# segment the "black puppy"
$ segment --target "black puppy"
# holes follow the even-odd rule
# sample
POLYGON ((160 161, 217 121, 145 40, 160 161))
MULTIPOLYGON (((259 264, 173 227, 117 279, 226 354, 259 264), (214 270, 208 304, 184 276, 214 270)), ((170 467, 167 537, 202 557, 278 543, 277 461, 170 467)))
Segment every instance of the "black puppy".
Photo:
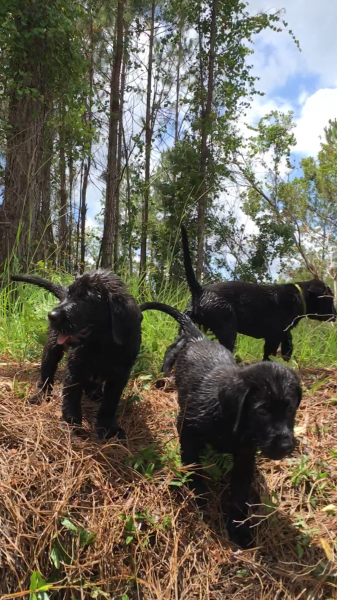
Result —
MULTIPOLYGON (((269 360, 269 355, 275 355, 280 344, 284 360, 289 361, 293 350, 291 331, 304 316, 320 321, 336 321, 336 315, 332 291, 324 282, 318 279, 288 284, 274 285, 262 285, 240 281, 222 282, 202 287, 195 278, 190 255, 186 228, 181 226, 186 278, 192 294, 192 301, 186 312, 194 322, 215 334, 221 344, 232 352, 235 345, 236 337, 238 333, 265 340, 263 360, 269 360)), ((175 342, 168 348, 165 363, 172 368, 176 357, 175 342)))
POLYGON ((40 286, 55 294, 62 302, 48 314, 50 325, 47 344, 44 349, 41 368, 40 390, 49 390, 53 383, 56 370, 65 350, 69 350, 67 370, 63 392, 63 417, 69 424, 80 425, 82 421, 81 398, 83 390, 89 395, 99 394, 103 383, 104 387, 97 419, 99 437, 111 437, 120 431, 115 422, 115 414, 120 398, 138 354, 141 341, 141 324, 142 316, 135 300, 127 291, 121 280, 115 275, 106 270, 96 270, 79 276, 67 289, 34 276, 21 275, 11 277, 15 281, 22 281, 40 286))
MULTIPOLYGON (((178 429, 180 439, 182 463, 188 465, 200 462, 200 455, 206 444, 211 444, 218 452, 232 453, 234 460, 231 482, 231 496, 227 527, 230 539, 241 546, 248 547, 253 543, 248 523, 239 524, 248 518, 248 494, 253 478, 256 452, 259 448, 267 458, 279 460, 291 453, 295 445, 293 430, 296 412, 301 400, 302 392, 299 378, 291 369, 276 363, 261 363, 241 368, 236 365, 231 353, 219 344, 204 337, 187 316, 172 307, 154 302, 140 305, 141 310, 156 309, 172 315, 179 323, 183 332, 179 340, 180 351, 178 355, 175 373, 179 404, 178 429)), ((199 495, 205 492, 202 476, 195 474, 191 485, 199 495)))

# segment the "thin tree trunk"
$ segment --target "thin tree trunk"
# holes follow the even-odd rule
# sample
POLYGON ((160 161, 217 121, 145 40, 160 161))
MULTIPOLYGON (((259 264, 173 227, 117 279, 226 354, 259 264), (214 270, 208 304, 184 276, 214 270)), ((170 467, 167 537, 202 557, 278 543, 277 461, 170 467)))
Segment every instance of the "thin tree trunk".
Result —
POLYGON ((84 161, 83 159, 81 164, 80 181, 80 198, 79 203, 77 220, 76 229, 76 244, 75 267, 75 272, 78 273, 79 269, 79 255, 80 233, 81 224, 82 206, 82 199, 83 177, 84 165, 84 161))
POLYGON ((117 170, 116 197, 115 205, 114 228, 114 271, 117 271, 118 266, 119 248, 119 233, 120 191, 120 187, 122 175, 122 171, 121 167, 122 161, 123 135, 123 113, 124 97, 126 77, 126 67, 128 59, 127 51, 128 39, 128 27, 126 24, 124 38, 124 44, 123 61, 121 77, 120 102, 120 112, 118 130, 118 147, 117 170))
MULTIPOLYGON (((79 267, 80 273, 84 273, 85 267, 86 239, 86 225, 87 203, 86 199, 91 165, 91 155, 92 143, 90 138, 87 160, 82 162, 83 168, 83 174, 81 190, 80 215, 80 227, 81 231, 80 242, 80 263, 79 267)), ((90 48, 89 59, 90 63, 89 74, 89 103, 88 110, 85 117, 89 126, 90 131, 92 127, 92 106, 93 84, 94 74, 93 27, 93 19, 91 14, 90 31, 90 48)))
POLYGON ((102 245, 102 255, 101 262, 103 268, 112 268, 113 248, 115 237, 116 224, 115 220, 116 212, 116 194, 118 187, 118 171, 117 156, 118 134, 118 125, 120 113, 120 76, 123 51, 123 21, 125 0, 118 0, 117 10, 116 37, 113 66, 111 76, 110 99, 109 134, 107 174, 106 199, 104 218, 104 223, 102 245))
POLYGON ((81 195, 81 220, 80 218, 81 226, 81 244, 80 263, 79 267, 80 269, 80 273, 83 273, 85 268, 85 261, 86 239, 85 233, 86 223, 86 217, 87 209, 86 198, 91 161, 90 156, 89 156, 86 163, 84 165, 83 181, 81 195))
POLYGON ((73 267, 73 252, 72 248, 73 240, 73 224, 74 220, 73 209, 73 202, 74 172, 73 159, 71 155, 68 162, 69 170, 69 213, 68 236, 68 253, 69 269, 72 273, 73 267))
POLYGON ((53 152, 53 136, 52 131, 45 127, 44 139, 43 142, 44 146, 43 153, 43 164, 41 169, 40 188, 40 208, 38 216, 38 222, 37 227, 39 239, 36 256, 36 260, 46 262, 50 260, 55 263, 55 256, 56 246, 55 246, 51 215, 51 168, 53 152))
POLYGON ((179 31, 178 57, 177 69, 176 88, 176 92, 175 115, 175 133, 174 140, 176 146, 179 138, 179 111, 180 105, 179 107, 180 91, 180 72, 182 52, 182 35, 183 23, 181 18, 180 22, 179 31))
POLYGON ((127 201, 126 205, 127 211, 127 221, 128 225, 127 229, 128 235, 128 248, 129 268, 129 273, 131 278, 133 274, 133 266, 132 243, 132 226, 131 203, 131 189, 130 178, 129 157, 128 148, 127 150, 125 135, 124 126, 122 131, 123 135, 124 151, 125 156, 126 172, 126 187, 127 201))
POLYGON ((58 239, 58 247, 59 265, 65 266, 66 259, 67 245, 67 198, 66 175, 65 145, 63 124, 61 125, 59 141, 60 139, 59 172, 60 179, 59 200, 58 239))
POLYGON ((207 198, 207 166, 208 150, 207 146, 208 136, 208 126, 212 108, 214 85, 214 68, 215 52, 216 24, 218 0, 213 0, 211 19, 210 46, 209 50, 208 73, 208 82, 206 108, 202 110, 201 137, 201 159, 200 170, 201 178, 200 195, 198 203, 198 240, 196 277, 201 280, 203 269, 204 250, 205 228, 205 218, 207 198))
POLYGON ((148 210, 150 190, 150 167, 152 140, 151 115, 152 76, 153 60, 154 30, 156 0, 152 0, 151 17, 151 23, 149 45, 148 73, 147 84, 146 118, 145 125, 145 169, 144 192, 142 215, 141 247, 140 262, 140 267, 139 272, 140 276, 144 276, 146 271, 147 238, 148 218, 148 210))

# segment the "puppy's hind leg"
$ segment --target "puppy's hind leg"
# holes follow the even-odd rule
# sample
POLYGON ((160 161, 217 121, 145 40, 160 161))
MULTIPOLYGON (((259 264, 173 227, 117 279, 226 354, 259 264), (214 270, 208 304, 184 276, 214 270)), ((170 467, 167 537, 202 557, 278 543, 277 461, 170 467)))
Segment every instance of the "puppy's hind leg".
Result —
POLYGON ((229 322, 222 325, 217 324, 209 327, 214 334, 217 338, 220 344, 233 353, 235 345, 237 334, 237 326, 233 323, 229 322))
POLYGON ((251 447, 247 447, 242 449, 234 455, 234 461, 231 479, 231 495, 229 512, 228 517, 227 528, 230 540, 236 544, 244 548, 248 548, 253 545, 253 541, 249 525, 241 522, 246 521, 248 514, 248 501, 249 491, 253 480, 255 464, 255 448, 251 447))
POLYGON ((284 361, 288 362, 290 359, 292 355, 293 349, 293 345, 291 332, 292 331, 288 330, 283 333, 283 334, 281 342, 281 354, 284 361))
POLYGON ((31 404, 40 404, 45 396, 48 401, 49 400, 53 387, 55 374, 59 363, 63 357, 64 353, 64 350, 62 345, 57 344, 57 333, 50 330, 48 333, 48 338, 43 350, 41 363, 40 376, 40 380, 37 384, 37 393, 29 399, 31 404))
POLYGON ((81 399, 84 386, 83 380, 79 378, 77 374, 72 372, 68 366, 68 370, 63 389, 63 394, 62 415, 64 420, 71 425, 82 425, 82 414, 81 399))
POLYGON ((277 350, 280 344, 281 340, 281 333, 280 335, 274 336, 271 338, 267 338, 265 339, 264 350, 263 361, 270 361, 269 356, 271 355, 276 356, 277 350))
POLYGON ((119 402, 124 389, 128 382, 131 370, 118 372, 118 379, 106 381, 104 388, 103 399, 97 415, 97 429, 98 435, 101 439, 114 437, 116 435, 121 438, 125 438, 125 434, 122 428, 118 426, 115 417, 119 402))
MULTIPOLYGON (((180 433, 181 459, 183 465, 186 466, 194 464, 197 466, 198 471, 193 473, 190 477, 188 484, 190 488, 195 494, 197 504, 200 510, 204 509, 207 503, 207 499, 205 498, 206 488, 203 477, 200 474, 200 455, 204 447, 203 441, 188 434, 183 427, 180 433)), ((178 425, 178 431, 179 429, 179 423, 178 425)))

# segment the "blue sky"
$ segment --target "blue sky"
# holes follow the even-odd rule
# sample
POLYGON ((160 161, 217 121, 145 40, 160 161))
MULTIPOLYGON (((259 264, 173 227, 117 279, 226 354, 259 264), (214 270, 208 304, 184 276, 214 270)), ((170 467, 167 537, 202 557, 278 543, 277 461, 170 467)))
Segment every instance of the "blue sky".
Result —
MULTIPOLYGON (((331 118, 337 118, 337 37, 336 33, 337 15, 337 0, 280 0, 280 4, 275 4, 270 0, 249 0, 249 10, 253 15, 261 10, 273 12, 278 9, 284 9, 282 16, 301 43, 301 53, 288 34, 269 31, 262 32, 255 40, 254 53, 249 60, 254 66, 254 74, 260 77, 259 88, 266 96, 256 98, 247 116, 249 123, 254 124, 264 115, 274 109, 283 110, 293 110, 297 126, 295 132, 297 143, 294 154, 297 164, 302 156, 315 156, 319 150, 323 129, 331 118)), ((95 215, 99 212, 102 183, 93 175, 93 181, 88 188, 88 209, 89 225, 93 220, 95 215)))

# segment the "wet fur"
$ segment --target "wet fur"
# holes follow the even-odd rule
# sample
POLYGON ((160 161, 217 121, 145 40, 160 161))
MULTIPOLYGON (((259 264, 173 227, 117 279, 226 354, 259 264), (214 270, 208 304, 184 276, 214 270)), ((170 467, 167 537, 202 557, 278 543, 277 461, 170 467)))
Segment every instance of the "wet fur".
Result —
MULTIPOLYGON (((263 360, 269 360, 270 355, 276 355, 280 343, 283 359, 289 361, 293 351, 291 331, 305 315, 301 294, 295 284, 265 285, 240 281, 221 282, 202 287, 196 279, 192 266, 186 229, 182 226, 182 238, 186 276, 193 299, 185 312, 195 323, 213 332, 222 345, 233 352, 238 333, 265 340, 263 360)), ((318 279, 296 282, 302 291, 306 306, 306 315, 311 319, 322 321, 334 321, 336 317, 332 291, 324 282, 318 279)), ((179 338, 168 348, 164 363, 171 368, 174 364, 176 352, 174 347, 179 338)))
MULTIPOLYGON (((178 430, 180 439, 182 464, 187 465, 195 464, 200 467, 200 456, 206 445, 210 443, 216 451, 233 454, 234 463, 231 478, 231 494, 227 525, 230 540, 243 547, 250 547, 253 542, 249 525, 246 521, 248 514, 248 496, 254 474, 256 450, 260 449, 265 456, 272 459, 281 459, 294 449, 295 441, 293 432, 296 412, 301 400, 302 392, 299 378, 294 371, 283 365, 271 362, 255 364, 247 367, 237 367, 231 353, 221 345, 204 337, 186 315, 169 306, 152 302, 140 305, 141 311, 155 309, 168 313, 178 321, 182 329, 176 361, 175 374, 179 405, 178 430)), ((204 479, 199 472, 193 475, 190 485, 198 497, 198 504, 202 509, 205 505, 205 490, 204 479)))
POLYGON ((79 426, 82 422, 81 398, 83 390, 92 398, 101 402, 96 423, 100 437, 110 437, 121 431, 115 421, 115 415, 122 392, 128 381, 132 367, 136 361, 141 341, 141 325, 142 315, 134 298, 128 293, 124 284, 117 276, 106 270, 96 270, 81 275, 66 289, 34 276, 14 276, 13 280, 39 285, 55 294, 61 301, 49 315, 50 323, 47 342, 43 351, 38 397, 49 394, 52 388, 58 364, 67 349, 68 356, 63 395, 62 415, 67 423, 79 426), (73 340, 67 345, 57 343, 59 332, 73 336, 73 340), (85 329, 90 325, 89 334, 85 329), (86 333, 78 335, 82 330, 86 333))

